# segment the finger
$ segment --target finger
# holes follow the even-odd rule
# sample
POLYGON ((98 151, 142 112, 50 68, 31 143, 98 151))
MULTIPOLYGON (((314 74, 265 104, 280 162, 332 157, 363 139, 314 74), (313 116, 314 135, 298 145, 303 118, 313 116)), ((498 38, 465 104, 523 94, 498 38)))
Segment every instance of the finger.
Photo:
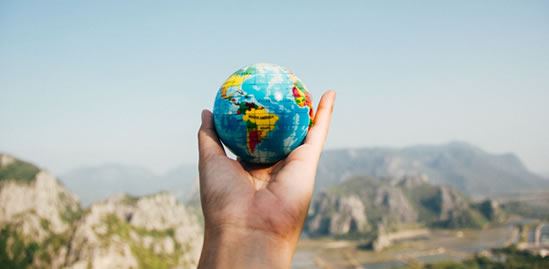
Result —
POLYGON ((226 156, 224 149, 217 135, 214 125, 212 112, 206 109, 202 111, 201 119, 202 117, 202 123, 198 133, 199 151, 199 159, 202 161, 213 156, 219 155, 226 156))
POLYGON ((305 145, 299 147, 289 155, 286 160, 286 164, 277 176, 278 180, 274 181, 269 188, 278 195, 285 197, 285 201, 292 205, 308 205, 312 196, 318 159, 328 132, 329 125, 335 97, 335 91, 328 91, 321 98, 315 118, 313 126, 309 132, 305 141, 305 145))
POLYGON ((305 140, 304 143, 312 146, 317 152, 319 154, 323 146, 327 136, 331 117, 335 100, 336 94, 334 90, 330 90, 322 96, 317 109, 313 123, 312 127, 309 131, 305 140))

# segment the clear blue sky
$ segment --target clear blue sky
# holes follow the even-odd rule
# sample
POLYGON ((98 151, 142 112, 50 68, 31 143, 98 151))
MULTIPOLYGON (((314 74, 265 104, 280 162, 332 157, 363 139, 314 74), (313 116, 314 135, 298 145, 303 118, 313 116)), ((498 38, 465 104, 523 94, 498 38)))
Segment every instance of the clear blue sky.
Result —
POLYGON ((201 108, 212 108, 215 94, 221 84, 232 72, 245 65, 258 62, 270 62, 290 68, 306 83, 316 101, 326 89, 337 89, 338 96, 327 148, 366 146, 398 146, 440 143, 456 140, 468 141, 490 152, 516 152, 533 171, 549 171, 549 1, 354 1, 228 1, 222 4, 194 1, 0 1, 0 150, 30 160, 59 174, 77 166, 115 162, 141 165, 160 172, 179 164, 196 162, 196 135, 201 108))

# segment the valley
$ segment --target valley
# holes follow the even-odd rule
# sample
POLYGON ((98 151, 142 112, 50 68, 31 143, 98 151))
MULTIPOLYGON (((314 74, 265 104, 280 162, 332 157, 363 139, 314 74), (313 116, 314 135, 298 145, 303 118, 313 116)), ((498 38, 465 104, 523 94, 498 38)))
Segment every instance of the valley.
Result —
MULTIPOLYGON (((493 155, 467 144, 451 143, 446 145, 413 147, 403 149, 375 148, 325 151, 319 164, 314 195, 291 268, 406 268, 421 269, 441 263, 441 269, 467 262, 468 269, 479 263, 497 263, 509 258, 511 268, 527 264, 537 264, 539 269, 548 264, 549 234, 549 182, 528 171, 514 154, 493 155)), ((196 180, 196 166, 185 165, 161 175, 155 175, 140 167, 113 164, 77 169, 58 178, 46 169, 6 154, 0 154, 0 268, 195 268, 199 257, 203 235, 203 222, 196 180)))
POLYGON ((293 261, 292 268, 299 269, 357 268, 374 269, 381 269, 394 268, 446 261, 462 261, 468 258, 472 258, 475 254, 488 255, 491 249, 507 247, 513 244, 519 244, 520 248, 534 250, 543 246, 549 247, 549 224, 544 222, 533 226, 539 227, 538 242, 533 236, 525 239, 524 243, 520 240, 519 225, 533 224, 531 219, 517 218, 503 224, 481 230, 468 229, 458 230, 448 230, 434 229, 416 236, 395 241, 393 245, 380 251, 364 249, 360 240, 336 240, 329 238, 310 239, 306 236, 300 241, 293 261))

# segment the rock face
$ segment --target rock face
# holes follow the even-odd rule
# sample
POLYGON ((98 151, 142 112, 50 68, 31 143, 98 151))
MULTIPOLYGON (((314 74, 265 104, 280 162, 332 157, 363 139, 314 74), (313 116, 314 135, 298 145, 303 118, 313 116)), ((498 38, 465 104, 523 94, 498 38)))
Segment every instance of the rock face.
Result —
MULTIPOLYGON (((0 223, 10 222, 14 217, 29 214, 35 215, 40 219, 48 222, 49 230, 57 234, 65 232, 71 225, 72 218, 80 209, 77 198, 69 192, 47 171, 40 171, 36 176, 34 181, 29 184, 19 182, 15 180, 6 180, 2 181, 0 189, 0 223)), ((45 237, 38 237, 38 241, 42 241, 45 237)))
POLYGON ((12 268, 24 268, 29 266, 41 268, 60 268, 64 263, 64 256, 68 249, 68 241, 70 237, 73 221, 79 216, 81 209, 77 198, 69 192, 47 171, 41 170, 31 164, 16 159, 8 155, 0 154, 0 259, 3 263, 1 267, 12 268))
POLYGON ((449 186, 429 184, 427 176, 419 174, 405 175, 400 178, 394 178, 379 180, 369 177, 356 177, 346 181, 318 195, 314 200, 306 225, 306 230, 311 236, 361 234, 365 236, 371 235, 375 237, 373 248, 380 249, 387 246, 391 240, 385 240, 388 234, 406 230, 413 227, 462 228, 479 228, 489 221, 493 220, 490 212, 497 210, 497 205, 492 206, 485 203, 478 205, 473 204, 465 197, 449 186))
POLYGON ((440 186, 435 197, 433 201, 436 205, 439 205, 439 221, 447 221, 450 217, 456 210, 460 210, 466 206, 465 201, 455 192, 451 191, 449 187, 445 186, 440 186))
POLYGON ((314 211, 319 213, 314 215, 312 219, 308 223, 308 231, 312 233, 325 233, 333 235, 339 235, 357 232, 364 232, 368 229, 368 225, 365 208, 361 200, 356 196, 343 197, 337 198, 323 192, 319 201, 314 206, 314 211))
POLYGON ((415 209, 411 205, 400 189, 388 186, 381 186, 377 191, 375 196, 374 205, 377 207, 384 208, 386 213, 387 213, 382 219, 383 222, 402 223, 411 223, 416 221, 418 215, 415 209))
POLYGON ((488 219, 497 221, 501 222, 505 220, 506 216, 506 215, 499 202, 496 201, 491 199, 488 199, 472 205, 474 208, 478 209, 483 216, 488 219))
POLYGON ((413 188, 413 187, 429 183, 429 181, 428 176, 422 173, 416 173, 412 174, 408 173, 410 174, 404 174, 403 176, 399 177, 395 177, 390 180, 390 184, 394 186, 398 186, 406 188, 413 188))
POLYGON ((119 195, 104 201, 93 204, 88 211, 78 222, 71 243, 71 249, 67 256, 68 268, 170 268, 176 267, 191 268, 196 266, 202 243, 202 229, 197 218, 182 205, 177 204, 174 196, 167 193, 161 193, 137 199, 124 195, 119 195))
POLYGON ((0 154, 0 267, 5 268, 186 268, 196 267, 202 242, 202 227, 197 215, 192 209, 177 203, 173 195, 166 193, 160 193, 144 197, 133 197, 121 194, 94 204, 84 211, 75 196, 66 190, 62 184, 48 172, 4 154, 0 154))
POLYGON ((376 230, 378 224, 389 226, 398 226, 402 224, 412 223, 416 221, 418 216, 415 208, 413 208, 403 193, 401 189, 384 183, 372 178, 364 177, 343 183, 338 186, 320 194, 313 202, 312 210, 307 223, 306 230, 312 235, 339 235, 357 233, 364 233, 376 230))

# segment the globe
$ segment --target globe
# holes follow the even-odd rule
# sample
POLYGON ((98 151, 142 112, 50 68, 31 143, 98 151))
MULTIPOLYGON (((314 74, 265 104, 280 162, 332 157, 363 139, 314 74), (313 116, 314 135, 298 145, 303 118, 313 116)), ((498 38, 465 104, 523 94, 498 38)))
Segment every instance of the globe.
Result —
POLYGON ((242 160, 253 163, 274 163, 286 157, 292 150, 301 145, 312 125, 313 115, 312 98, 302 81, 289 70, 276 64, 260 63, 244 67, 235 72, 224 82, 216 95, 213 112, 214 124, 218 135, 223 144, 242 160))

